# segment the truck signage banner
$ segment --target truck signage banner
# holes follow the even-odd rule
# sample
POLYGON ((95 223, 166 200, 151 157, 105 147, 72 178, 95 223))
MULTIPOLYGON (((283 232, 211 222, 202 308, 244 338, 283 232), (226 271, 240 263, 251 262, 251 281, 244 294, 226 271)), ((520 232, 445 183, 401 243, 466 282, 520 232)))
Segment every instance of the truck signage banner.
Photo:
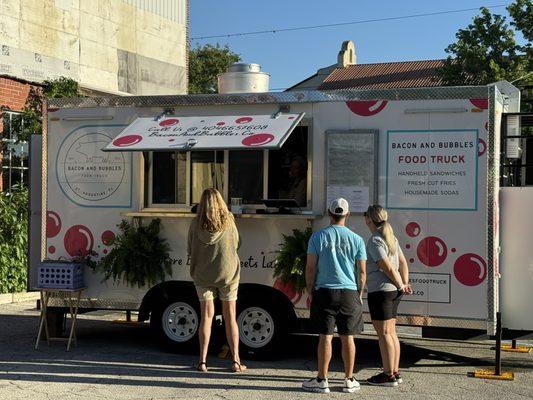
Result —
POLYGON ((178 150, 235 149, 275 149, 281 147, 290 134, 303 117, 304 113, 294 114, 283 114, 276 115, 252 115, 176 117, 148 117, 138 118, 107 145, 103 151, 121 151, 178 150))

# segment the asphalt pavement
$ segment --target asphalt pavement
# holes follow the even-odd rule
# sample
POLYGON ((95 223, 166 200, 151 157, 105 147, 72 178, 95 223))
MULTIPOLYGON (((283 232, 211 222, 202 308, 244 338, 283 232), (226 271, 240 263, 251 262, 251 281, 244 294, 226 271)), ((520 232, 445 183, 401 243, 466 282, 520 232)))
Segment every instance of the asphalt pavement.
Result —
POLYGON ((162 351, 154 341, 146 324, 124 324, 112 322, 118 318, 125 318, 123 314, 100 312, 83 314, 78 321, 78 345, 66 353, 64 343, 55 342, 48 346, 43 341, 38 350, 34 350, 38 319, 34 301, 0 306, 0 400, 81 399, 156 399, 160 400, 179 399, 312 399, 322 397, 345 399, 514 399, 533 399, 533 354, 503 353, 503 370, 515 372, 515 382, 476 379, 468 376, 473 370, 492 368, 494 358, 493 343, 488 341, 465 342, 421 339, 411 334, 402 338, 402 374, 404 383, 396 388, 373 387, 364 384, 364 380, 377 372, 379 365, 379 349, 375 335, 366 333, 357 339, 356 377, 361 383, 360 391, 353 394, 342 393, 343 374, 337 343, 330 379, 331 394, 327 395, 302 392, 300 388, 302 380, 314 377, 316 365, 315 352, 317 340, 314 336, 295 335, 289 338, 288 351, 282 358, 265 361, 247 360, 248 369, 245 373, 235 374, 229 371, 230 361, 211 354, 209 361, 210 373, 197 372, 192 367, 196 360, 194 355, 173 354, 162 351))

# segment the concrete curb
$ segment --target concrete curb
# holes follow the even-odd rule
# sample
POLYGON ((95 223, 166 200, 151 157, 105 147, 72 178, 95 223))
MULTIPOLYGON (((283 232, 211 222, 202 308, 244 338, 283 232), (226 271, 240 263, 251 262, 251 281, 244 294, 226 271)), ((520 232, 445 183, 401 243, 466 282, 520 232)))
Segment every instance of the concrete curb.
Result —
POLYGON ((0 305, 21 302, 25 301, 36 300, 40 298, 40 296, 39 292, 22 292, 18 293, 14 293, 0 294, 0 305))

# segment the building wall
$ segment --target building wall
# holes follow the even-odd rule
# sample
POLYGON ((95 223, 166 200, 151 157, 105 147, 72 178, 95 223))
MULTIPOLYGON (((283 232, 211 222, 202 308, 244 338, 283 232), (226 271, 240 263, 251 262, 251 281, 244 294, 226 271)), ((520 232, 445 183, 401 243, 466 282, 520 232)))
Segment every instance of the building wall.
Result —
POLYGON ((64 76, 70 77, 79 82, 81 87, 99 92, 139 94, 185 94, 187 87, 187 34, 188 27, 187 0, 1 0, 0 5, 0 75, 7 75, 33 82, 64 76))
MULTIPOLYGON (((6 77, 0 77, 0 107, 4 107, 10 110, 19 111, 23 109, 31 86, 30 84, 6 77)), ((2 121, 0 117, 0 133, 1 131, 1 125, 2 121)), ((2 110, 0 110, 0 115, 1 117, 2 110)))

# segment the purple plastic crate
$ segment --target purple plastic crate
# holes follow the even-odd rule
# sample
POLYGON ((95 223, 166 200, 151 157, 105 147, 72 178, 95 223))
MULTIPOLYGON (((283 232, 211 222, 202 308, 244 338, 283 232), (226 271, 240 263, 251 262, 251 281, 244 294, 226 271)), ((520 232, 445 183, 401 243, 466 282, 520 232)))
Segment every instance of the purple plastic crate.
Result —
POLYGON ((45 261, 40 264, 38 268, 38 287, 41 288, 66 289, 77 289, 84 286, 84 264, 80 263, 55 261, 45 261))

